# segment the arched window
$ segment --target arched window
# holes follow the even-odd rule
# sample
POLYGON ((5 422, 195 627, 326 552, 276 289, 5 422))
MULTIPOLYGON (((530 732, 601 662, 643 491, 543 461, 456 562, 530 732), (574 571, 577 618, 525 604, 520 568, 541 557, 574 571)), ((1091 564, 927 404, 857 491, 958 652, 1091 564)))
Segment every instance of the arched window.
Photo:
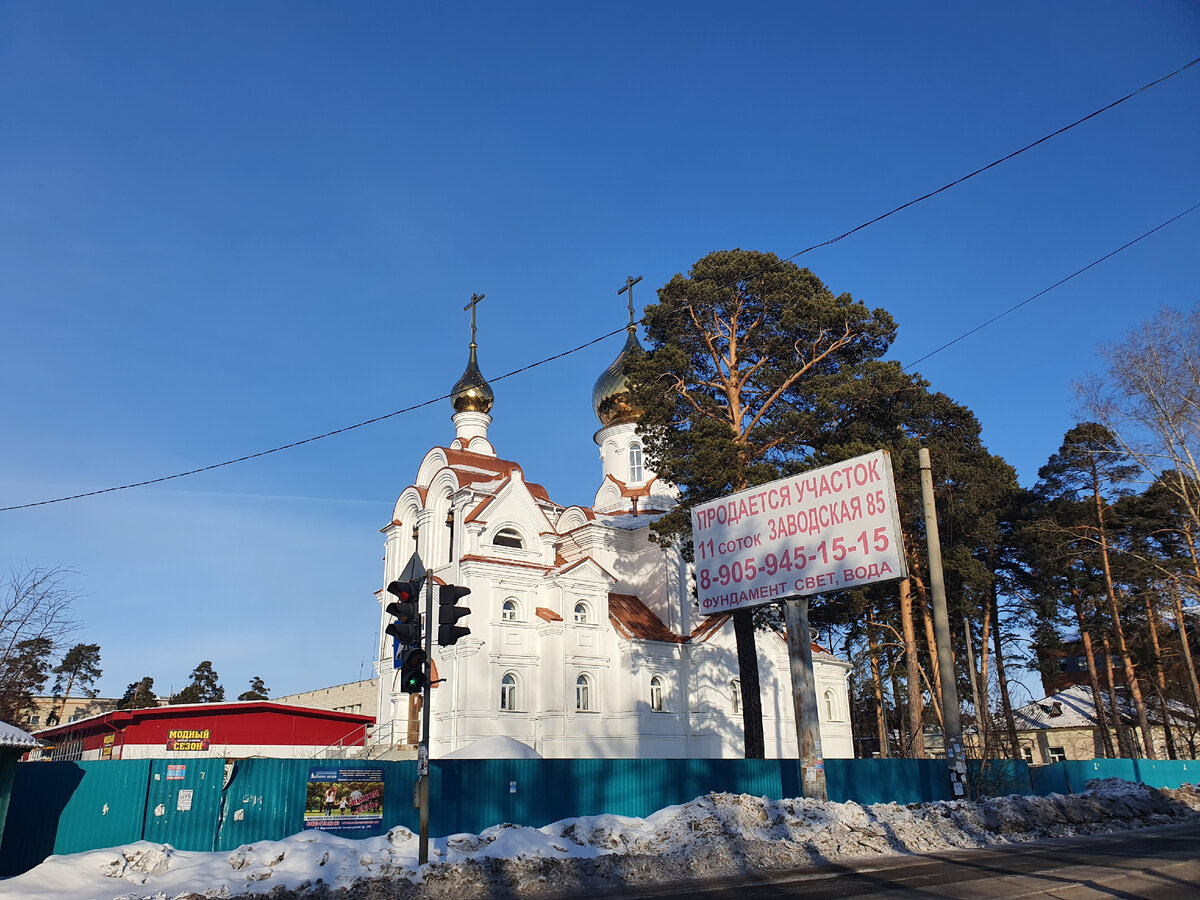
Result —
POLYGON ((740 679, 734 678, 730 683, 731 712, 735 715, 741 714, 741 686, 740 679))
POLYGON ((585 601, 581 600, 576 602, 573 613, 575 623, 580 624, 592 624, 591 606, 585 601))
POLYGON ((629 448, 629 483, 641 483, 644 479, 643 454, 641 445, 637 443, 632 443, 629 448))
POLYGON ((838 720, 836 699, 833 690, 825 690, 824 695, 825 710, 827 720, 832 721, 838 720))
POLYGON ((500 687, 500 711, 516 711, 518 708, 518 699, 517 692, 518 684, 516 676, 510 672, 502 676, 500 687))
POLYGON ((517 549, 523 549, 523 543, 519 532, 513 528, 501 528, 492 539, 492 545, 517 549))
POLYGON ((593 709, 592 686, 592 680, 590 676, 586 674, 581 674, 577 677, 576 684, 576 711, 590 711, 593 709))
POLYGON ((501 610, 501 620, 511 622, 518 621, 519 617, 519 606, 515 599, 509 598, 503 602, 501 610))
POLYGON ((650 681, 650 702, 651 710, 657 712, 661 712, 665 711, 664 698, 664 681, 663 677, 659 675, 654 675, 650 681))

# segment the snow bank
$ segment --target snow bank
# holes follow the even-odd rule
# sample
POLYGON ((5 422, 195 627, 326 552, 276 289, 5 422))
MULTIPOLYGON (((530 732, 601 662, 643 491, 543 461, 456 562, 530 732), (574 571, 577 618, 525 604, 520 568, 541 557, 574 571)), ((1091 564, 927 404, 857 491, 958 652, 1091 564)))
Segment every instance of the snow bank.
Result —
POLYGON ((439 759, 542 759, 541 755, 524 743, 506 736, 490 736, 476 741, 458 750, 443 755, 439 759))
POLYGON ((689 803, 664 809, 644 819, 607 815, 567 819, 538 829, 499 824, 478 835, 452 835, 431 841, 431 864, 417 867, 418 838, 402 826, 377 839, 351 840, 311 830, 283 840, 246 845, 230 853, 187 852, 151 842, 50 858, 30 872, 0 884, 0 898, 32 900, 164 900, 271 896, 270 900, 311 900, 354 885, 353 896, 384 900, 455 900, 504 894, 551 894, 734 873, 794 867, 886 853, 916 853, 1174 823, 1200 818, 1200 795, 1191 787, 1164 791, 1112 779, 1090 783, 1087 793, 1041 797, 1012 796, 975 802, 955 801, 908 806, 826 803, 803 799, 772 800, 745 795, 710 794, 689 803))

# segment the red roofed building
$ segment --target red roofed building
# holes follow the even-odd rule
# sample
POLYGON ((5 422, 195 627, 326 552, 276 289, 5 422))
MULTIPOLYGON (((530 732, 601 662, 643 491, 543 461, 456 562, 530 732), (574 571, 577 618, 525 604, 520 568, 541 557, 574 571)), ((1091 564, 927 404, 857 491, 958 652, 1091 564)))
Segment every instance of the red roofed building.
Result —
MULTIPOLYGON (((703 615, 695 605, 688 566, 678 552, 649 541, 649 525, 677 504, 677 491, 647 468, 621 369, 626 356, 642 352, 631 323, 625 348, 595 384, 592 404, 601 426, 593 437, 600 451, 599 488, 590 506, 556 504, 542 486, 527 481, 519 464, 500 458, 487 437, 494 394, 479 371, 473 332, 468 367, 452 393, 454 440, 427 453, 412 485, 401 491, 385 533, 384 585, 400 578, 415 551, 439 583, 469 586, 469 634, 451 647, 433 649, 438 674, 446 680, 432 691, 431 755, 436 758, 483 738, 501 735, 521 741, 546 757, 739 757, 743 755, 740 686, 733 628, 729 614, 703 615)), ((767 756, 796 757, 797 745, 786 643, 778 633, 757 636, 767 756)), ((848 664, 813 646, 823 749, 826 757, 853 756, 847 693, 848 664)), ((380 589, 379 733, 415 734, 408 724, 418 709, 400 689, 386 606, 392 597, 380 589)))
POLYGON ((110 711, 35 732, 34 736, 45 746, 28 754, 30 759, 74 760, 219 757, 223 758, 312 756, 326 748, 364 746, 367 729, 375 723, 373 717, 330 710, 304 708, 267 701, 173 705, 110 711))

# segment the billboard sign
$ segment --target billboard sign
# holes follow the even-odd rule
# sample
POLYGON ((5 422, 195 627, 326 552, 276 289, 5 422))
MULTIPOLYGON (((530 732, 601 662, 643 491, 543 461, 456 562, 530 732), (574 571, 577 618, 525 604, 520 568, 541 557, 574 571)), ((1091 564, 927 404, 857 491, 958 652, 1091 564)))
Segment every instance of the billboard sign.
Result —
POLYGON ((691 509, 698 602, 703 613, 712 614, 777 601, 784 598, 850 588, 907 576, 891 465, 888 451, 880 450, 850 460, 758 486, 691 509))
POLYGON ((309 768, 304 816, 304 828, 316 828, 336 833, 377 830, 382 827, 383 815, 384 781, 382 768, 343 767, 332 765, 318 765, 309 768))

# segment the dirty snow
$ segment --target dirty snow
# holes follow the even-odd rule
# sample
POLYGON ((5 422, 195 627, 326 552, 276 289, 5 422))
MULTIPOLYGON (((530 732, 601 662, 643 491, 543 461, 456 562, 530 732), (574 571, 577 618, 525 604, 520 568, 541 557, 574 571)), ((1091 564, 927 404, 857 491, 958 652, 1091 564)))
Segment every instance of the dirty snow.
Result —
POLYGON ((604 815, 563 820, 541 828, 497 825, 478 835, 460 834, 431 840, 431 864, 417 867, 418 837, 401 826, 376 839, 352 840, 311 830, 279 841, 263 841, 223 853, 188 852, 145 841, 123 847, 52 857, 27 874, 0 883, 0 897, 29 900, 193 900, 271 895, 270 900, 347 896, 415 900, 444 900, 515 894, 557 894, 606 886, 656 883, 757 870, 788 868, 883 854, 927 852, 1174 823, 1200 818, 1200 795, 1191 786, 1165 791, 1113 779, 1091 783, 1086 793, 1043 797, 1012 796, 975 802, 955 801, 919 805, 830 803, 801 799, 771 800, 747 795, 709 794, 685 804, 663 809, 644 819, 604 815))

